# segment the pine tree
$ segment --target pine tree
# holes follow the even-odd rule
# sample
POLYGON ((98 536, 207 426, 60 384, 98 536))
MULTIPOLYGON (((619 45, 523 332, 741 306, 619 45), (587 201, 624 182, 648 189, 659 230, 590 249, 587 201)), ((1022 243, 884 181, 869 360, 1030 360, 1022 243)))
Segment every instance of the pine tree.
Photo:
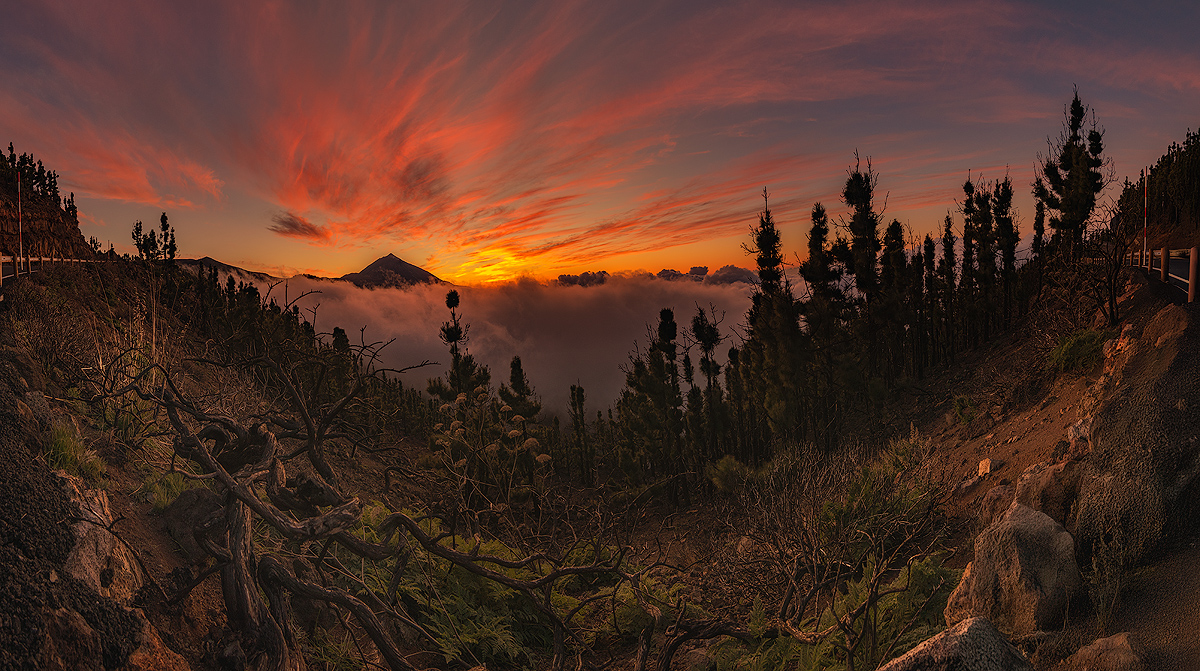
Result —
POLYGON ((490 372, 488 368, 477 363, 472 355, 467 352, 465 347, 468 340, 469 325, 462 324, 458 309, 460 302, 458 290, 450 290, 446 296, 445 303, 450 312, 450 320, 442 323, 439 332, 441 340, 448 346, 451 359, 451 364, 445 380, 434 378, 429 380, 427 390, 430 395, 440 399, 444 403, 453 403, 460 395, 472 393, 480 387, 487 388, 490 384, 490 372))
POLYGON ((865 302, 865 317, 862 321, 864 327, 867 352, 867 373, 873 375, 879 372, 878 331, 876 311, 873 305, 879 289, 877 256, 881 248, 878 230, 879 216, 874 209, 873 195, 878 181, 868 158, 865 173, 861 168, 861 162, 856 162, 855 168, 849 172, 842 192, 843 202, 853 210, 849 224, 851 238, 849 242, 855 286, 865 302))
POLYGON ((956 284, 957 280, 955 271, 956 261, 955 247, 958 240, 953 229, 953 218, 947 213, 944 222, 944 228, 941 240, 942 256, 938 263, 939 287, 941 294, 941 311, 943 319, 943 341, 946 354, 946 360, 952 360, 956 350, 955 306, 956 284))
POLYGON ((1000 248, 1004 326, 1009 327, 1013 319, 1013 303, 1016 297, 1017 282, 1016 261, 1016 248, 1020 238, 1012 209, 1012 203, 1014 194, 1010 177, 1006 174, 1003 180, 995 185, 992 204, 998 244, 1000 248))
POLYGON ((795 301, 790 285, 784 277, 780 238, 769 206, 768 195, 764 189, 764 210, 760 213, 758 226, 751 233, 754 247, 744 249, 756 254, 760 283, 752 297, 752 304, 747 317, 747 339, 742 354, 743 382, 749 396, 765 410, 772 436, 777 440, 790 440, 795 437, 800 413, 800 396, 797 386, 800 377, 801 335, 795 301))
POLYGON ((534 421, 541 410, 541 404, 537 399, 525 373, 519 356, 513 356, 510 365, 510 375, 508 385, 501 384, 497 393, 502 402, 511 408, 512 412, 528 421, 534 421))
POLYGON ((884 233, 883 252, 880 261, 880 283, 878 305, 875 311, 879 318, 878 322, 884 335, 885 360, 882 371, 885 381, 890 385, 898 377, 903 366, 906 329, 910 324, 906 303, 907 265, 903 228, 898 220, 893 220, 884 233))
POLYGON ((851 234, 850 246, 853 257, 853 272, 857 289, 867 299, 868 305, 878 290, 877 265, 877 255, 881 248, 878 232, 879 216, 874 210, 873 197, 878 180, 868 159, 865 173, 861 168, 861 164, 857 162, 854 170, 850 172, 843 189, 843 202, 853 210, 849 226, 851 234))
POLYGON ((935 243, 931 235, 927 234, 924 240, 923 247, 924 275, 924 292, 927 341, 927 362, 931 365, 936 365, 938 359, 940 310, 938 308, 938 297, 941 292, 937 281, 936 264, 936 248, 935 243))
POLYGON ((723 418, 725 411, 719 380, 721 369, 715 358, 715 352, 722 339, 719 328, 719 322, 713 314, 712 318, 703 308, 697 307, 697 314, 693 317, 691 327, 692 338, 701 349, 700 370, 705 379, 703 395, 705 449, 702 455, 702 462, 720 458, 725 452, 721 447, 721 437, 726 433, 723 418))
POLYGON ((1048 142, 1048 155, 1040 160, 1040 174, 1034 183, 1033 195, 1038 202, 1044 205, 1049 216, 1049 223, 1054 232, 1051 242, 1066 259, 1075 260, 1082 252, 1082 244, 1087 225, 1095 208, 1098 195, 1106 185, 1103 133, 1097 126, 1093 111, 1081 102, 1076 88, 1071 102, 1064 112, 1063 130, 1057 140, 1048 142), (1090 113, 1091 117, 1090 127, 1084 136, 1086 120, 1090 113))
POLYGON ((579 462, 581 486, 589 487, 593 486, 595 481, 594 444, 589 438, 585 409, 585 393, 583 387, 578 385, 570 385, 570 413, 572 421, 572 446, 579 462))

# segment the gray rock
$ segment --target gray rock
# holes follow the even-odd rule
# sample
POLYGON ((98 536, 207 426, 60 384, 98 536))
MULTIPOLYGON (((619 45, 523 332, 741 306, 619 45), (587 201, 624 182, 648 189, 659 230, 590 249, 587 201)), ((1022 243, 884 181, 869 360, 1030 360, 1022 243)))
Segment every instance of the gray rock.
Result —
POLYGON ((62 471, 56 472, 79 520, 70 526, 76 541, 62 568, 69 574, 87 584, 99 594, 128 606, 143 584, 143 577, 133 554, 107 529, 114 523, 106 491, 87 488, 83 481, 62 471))
POLYGON ((879 671, 1031 671, 1032 667, 1017 649, 1011 645, 989 621, 983 618, 977 617, 961 621, 951 628, 923 642, 902 656, 881 667, 879 671))
POLYGON ((991 488, 985 495, 981 503, 978 515, 981 530, 986 528, 999 519, 1011 504, 1014 497, 1014 488, 1010 485, 1000 485, 991 488))
POLYGON ((974 562, 951 596, 945 613, 948 627, 971 615, 985 617, 1006 634, 1019 636, 1062 627, 1071 599, 1083 585, 1076 561, 1072 536, 1059 524, 1044 514, 1014 501, 1002 518, 983 531, 976 540, 974 562))
POLYGON ((1059 668, 1062 671, 1146 671, 1145 650, 1131 633, 1126 632, 1100 639, 1081 649, 1064 661, 1059 668))
POLYGON ((973 563, 968 563, 964 570, 959 582, 948 598, 946 607, 944 611, 944 616, 947 623, 957 623, 973 617, 974 609, 971 594, 971 588, 973 584, 972 573, 973 563))
POLYGON ((1044 513, 1066 528, 1078 498, 1081 469, 1079 462, 1071 460, 1056 463, 1044 462, 1032 466, 1025 470, 1016 482, 1015 501, 1044 513))

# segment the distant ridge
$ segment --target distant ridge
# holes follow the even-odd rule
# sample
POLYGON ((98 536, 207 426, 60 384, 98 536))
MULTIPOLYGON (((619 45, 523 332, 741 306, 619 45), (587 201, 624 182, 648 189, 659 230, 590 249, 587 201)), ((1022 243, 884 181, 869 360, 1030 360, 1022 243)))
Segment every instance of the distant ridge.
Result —
POLYGON ((208 256, 198 259, 182 259, 177 261, 178 264, 187 267, 198 267, 206 269, 216 268, 219 273, 232 274, 236 274, 261 281, 266 281, 280 279, 266 273, 251 271, 235 266, 218 261, 208 256))
POLYGON ((339 279, 351 282, 361 288, 391 287, 406 286, 418 284, 442 284, 442 280, 425 270, 409 263, 397 257, 393 254, 389 254, 375 261, 359 272, 346 274, 339 279))

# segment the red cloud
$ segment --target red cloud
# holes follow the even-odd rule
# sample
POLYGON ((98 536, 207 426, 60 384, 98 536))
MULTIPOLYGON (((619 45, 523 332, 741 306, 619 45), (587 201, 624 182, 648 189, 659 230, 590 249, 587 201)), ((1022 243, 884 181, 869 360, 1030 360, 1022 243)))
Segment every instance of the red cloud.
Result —
POLYGON ((477 269, 555 268, 741 233, 753 222, 762 185, 777 193, 772 205, 801 225, 815 199, 836 211, 839 182, 854 148, 874 157, 885 179, 890 215, 952 206, 965 170, 1010 164, 1019 183, 1045 135, 1054 133, 1060 101, 1035 87, 1045 79, 1082 73, 1098 82, 1129 81, 1132 93, 1195 103, 1200 96, 1195 54, 1055 32, 1063 17, 1057 10, 1003 2, 980 5, 958 3, 698 6, 681 2, 644 7, 628 0, 600 4, 550 0, 517 7, 481 2, 353 7, 222 1, 201 6, 103 7, 51 1, 23 5, 0 29, 7 50, 0 76, 0 130, 49 160, 74 190, 100 198, 177 207, 239 207, 281 212, 263 225, 273 232, 315 245, 347 247, 401 244, 462 278, 477 269))

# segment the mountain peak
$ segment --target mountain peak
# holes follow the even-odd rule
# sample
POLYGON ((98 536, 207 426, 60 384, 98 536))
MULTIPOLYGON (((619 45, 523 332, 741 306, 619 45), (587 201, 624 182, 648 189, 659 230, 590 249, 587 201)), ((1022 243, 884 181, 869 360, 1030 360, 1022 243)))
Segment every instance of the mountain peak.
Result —
POLYGON ((391 253, 372 262, 361 271, 344 275, 340 279, 351 282, 357 286, 364 288, 407 286, 417 284, 442 283, 442 280, 425 270, 407 262, 391 253))

